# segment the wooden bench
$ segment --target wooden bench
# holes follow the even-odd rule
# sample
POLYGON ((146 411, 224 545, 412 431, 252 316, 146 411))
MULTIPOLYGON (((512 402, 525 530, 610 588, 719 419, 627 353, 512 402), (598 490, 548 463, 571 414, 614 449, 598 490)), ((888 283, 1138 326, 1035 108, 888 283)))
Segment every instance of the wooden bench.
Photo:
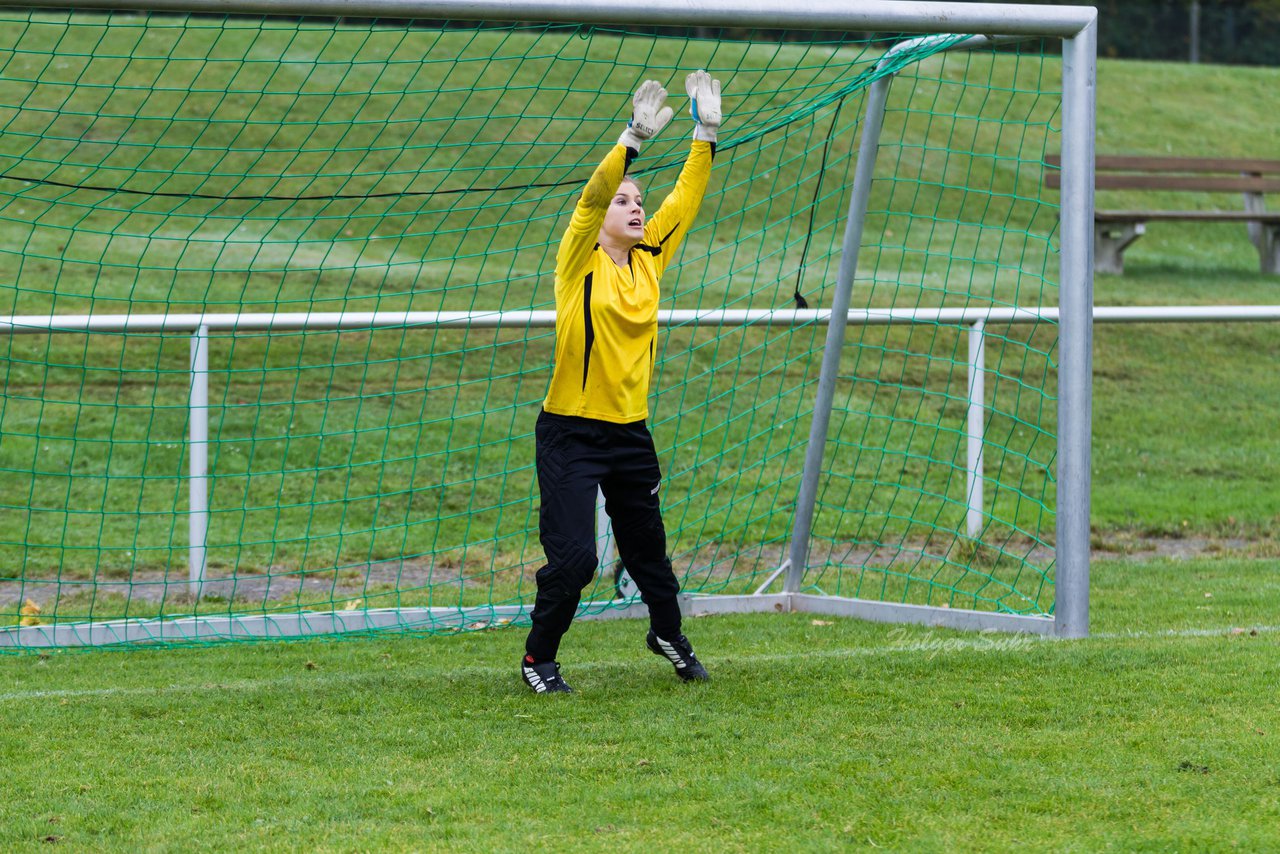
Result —
MULTIPOLYGON (((1170 221, 1243 222, 1260 256, 1260 268, 1263 273, 1280 274, 1280 211, 1265 211, 1264 194, 1280 192, 1280 160, 1098 155, 1095 159, 1095 190, 1132 190, 1176 192, 1243 193, 1244 203, 1242 210, 1094 210, 1095 270, 1102 273, 1123 274, 1123 251, 1144 233, 1147 221, 1170 221)), ((1047 155, 1044 179, 1046 187, 1060 189, 1060 155, 1047 155)))

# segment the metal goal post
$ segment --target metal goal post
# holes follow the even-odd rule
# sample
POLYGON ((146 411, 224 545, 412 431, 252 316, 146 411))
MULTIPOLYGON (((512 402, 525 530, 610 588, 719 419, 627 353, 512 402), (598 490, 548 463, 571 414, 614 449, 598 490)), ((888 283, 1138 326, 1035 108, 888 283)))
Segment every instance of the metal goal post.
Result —
MULTIPOLYGON (((1062 64, 1059 305, 1024 309, 963 311, 950 315, 888 310, 882 313, 849 311, 887 92, 893 78, 881 77, 869 89, 832 307, 821 311, 664 313, 663 324, 827 324, 827 336, 790 546, 785 561, 755 595, 686 597, 685 608, 699 613, 791 610, 970 629, 1030 632, 1072 639, 1089 634, 1089 552, 1094 150, 1097 11, 1090 7, 932 2, 813 0, 787 6, 770 0, 536 0, 122 0, 76 0, 75 9, 229 14, 505 21, 683 27, 732 26, 776 29, 918 33, 923 41, 948 34, 956 51, 1007 39, 1060 39, 1062 64), (808 562, 809 542, 840 354, 848 324, 934 322, 954 323, 970 328, 971 388, 980 387, 983 323, 1012 322, 1051 319, 1058 321, 1058 370, 1054 604, 1051 615, 1021 615, 814 595, 799 592, 808 562), (784 582, 781 593, 765 592, 778 577, 784 582)), ((0 317, 0 334, 111 331, 186 331, 192 335, 190 569, 192 589, 198 595, 203 576, 203 451, 201 379, 208 353, 201 345, 211 330, 316 329, 503 324, 538 325, 554 322, 536 312, 409 313, 316 315, 149 315, 0 317)), ((0 644, 26 646, 317 634, 420 625, 424 616, 464 626, 478 617, 523 616, 527 608, 460 609, 427 615, 397 609, 167 620, 131 620, 63 626, 32 626, 0 632, 0 644)), ((583 608, 587 616, 639 616, 642 604, 623 608, 583 608)), ((970 477, 981 483, 981 439, 969 454, 970 477)), ((59 8, 67 3, 0 0, 0 7, 59 8)), ((975 417, 971 408, 969 419, 971 443, 975 417)))

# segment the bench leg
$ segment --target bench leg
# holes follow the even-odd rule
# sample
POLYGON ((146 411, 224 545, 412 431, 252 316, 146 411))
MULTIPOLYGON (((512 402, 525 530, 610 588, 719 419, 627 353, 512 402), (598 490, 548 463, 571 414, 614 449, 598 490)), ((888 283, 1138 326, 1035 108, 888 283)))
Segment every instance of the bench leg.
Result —
POLYGON ((1126 248, 1145 232, 1145 224, 1139 222, 1133 223, 1113 222, 1101 223, 1095 222, 1095 272, 1119 275, 1123 274, 1123 261, 1122 254, 1126 248))
MULTIPOLYGON (((1265 201, 1262 193, 1246 192, 1242 195, 1244 199, 1244 211, 1251 213, 1265 213, 1265 201)), ((1247 225, 1247 232, 1250 240, 1261 250, 1262 245, 1261 241, 1264 239, 1265 227, 1261 221, 1249 221, 1247 225)), ((1261 178, 1261 173, 1242 173, 1246 176, 1261 178)))
POLYGON ((1258 229, 1259 237, 1255 242, 1260 255, 1260 268, 1262 273, 1269 274, 1280 274, 1280 223, 1258 223, 1258 229))
MULTIPOLYGON (((1280 224, 1251 221, 1247 223, 1248 237, 1259 251, 1261 272, 1273 274, 1280 273, 1280 224)), ((1244 209, 1251 213, 1265 213, 1265 201, 1262 193, 1246 192, 1244 196, 1244 209)), ((1243 173, 1247 175, 1260 177, 1260 173, 1243 173)))

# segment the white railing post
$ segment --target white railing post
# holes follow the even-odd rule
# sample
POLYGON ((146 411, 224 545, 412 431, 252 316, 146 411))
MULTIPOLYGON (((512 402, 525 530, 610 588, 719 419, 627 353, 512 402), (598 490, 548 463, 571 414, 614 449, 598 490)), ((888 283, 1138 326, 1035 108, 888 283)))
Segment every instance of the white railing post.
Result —
POLYGON ((981 535, 984 524, 983 467, 984 463, 985 401, 985 323, 979 319, 970 325, 968 339, 968 391, 967 424, 967 506, 966 530, 969 536, 975 538, 981 535))
POLYGON ((207 559, 206 548, 209 517, 207 484, 208 462, 208 326, 201 325, 191 337, 191 376, 189 404, 189 588, 194 601, 199 601, 205 574, 207 559))

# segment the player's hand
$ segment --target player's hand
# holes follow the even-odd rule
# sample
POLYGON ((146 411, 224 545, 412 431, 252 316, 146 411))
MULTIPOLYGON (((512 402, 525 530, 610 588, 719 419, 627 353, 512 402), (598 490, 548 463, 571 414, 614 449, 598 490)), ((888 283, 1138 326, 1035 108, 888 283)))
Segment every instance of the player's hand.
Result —
POLYGON ((670 121, 673 115, 673 109, 664 105, 668 93, 657 81, 646 80, 638 88, 633 98, 633 109, 632 116, 627 128, 618 139, 619 143, 638 151, 641 143, 657 135, 670 121))
POLYGON ((691 101, 690 110, 695 123, 694 138, 711 142, 716 141, 718 129, 722 121, 721 94, 721 84, 706 71, 701 69, 688 75, 686 79, 686 90, 691 101))

